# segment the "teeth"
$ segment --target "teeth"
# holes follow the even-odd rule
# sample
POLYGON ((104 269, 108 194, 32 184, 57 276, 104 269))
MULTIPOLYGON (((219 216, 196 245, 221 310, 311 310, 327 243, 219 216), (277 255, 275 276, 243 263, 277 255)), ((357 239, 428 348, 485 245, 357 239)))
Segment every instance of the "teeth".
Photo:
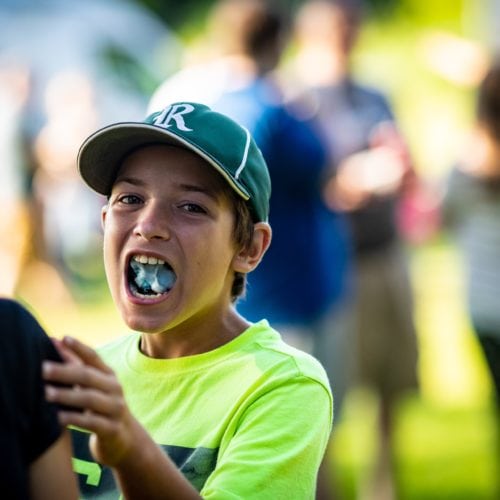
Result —
POLYGON ((158 293, 156 294, 144 294, 140 293, 137 289, 133 288, 131 290, 134 296, 144 299, 154 299, 159 297, 163 294, 158 293))
POLYGON ((173 287, 176 280, 176 275, 170 266, 166 265, 164 260, 154 257, 141 254, 136 254, 131 257, 130 266, 128 273, 129 286, 131 291, 136 297, 145 298, 155 298, 169 292, 173 287))
POLYGON ((162 260, 155 257, 143 255, 134 255, 132 258, 133 260, 138 262, 142 264, 158 265, 162 265, 166 262, 162 260))

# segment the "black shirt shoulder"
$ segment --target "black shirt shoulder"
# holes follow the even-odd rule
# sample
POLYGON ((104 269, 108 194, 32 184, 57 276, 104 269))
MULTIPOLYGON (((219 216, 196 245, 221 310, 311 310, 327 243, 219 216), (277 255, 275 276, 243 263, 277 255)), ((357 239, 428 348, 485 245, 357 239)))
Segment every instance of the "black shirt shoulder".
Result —
POLYGON ((29 464, 44 452, 61 435, 61 429, 58 423, 56 407, 45 400, 41 367, 43 360, 62 361, 50 339, 38 322, 26 308, 11 299, 0 299, 0 458, 0 483, 6 487, 6 498, 20 498, 24 497, 29 464))

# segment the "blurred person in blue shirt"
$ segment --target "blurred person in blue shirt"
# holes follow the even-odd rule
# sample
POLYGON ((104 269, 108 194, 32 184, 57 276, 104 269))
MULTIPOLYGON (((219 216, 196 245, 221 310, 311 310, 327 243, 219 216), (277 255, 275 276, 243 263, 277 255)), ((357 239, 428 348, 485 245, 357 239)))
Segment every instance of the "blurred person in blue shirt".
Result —
POLYGON ((273 243, 259 267, 249 278, 247 296, 238 303, 238 310, 250 320, 257 320, 263 316, 276 325, 290 343, 321 356, 316 350, 315 340, 318 333, 332 317, 332 310, 341 303, 347 292, 350 243, 343 214, 328 210, 322 199, 322 183, 328 168, 327 152, 313 123, 300 118, 300 111, 285 103, 280 82, 274 72, 287 41, 284 16, 260 0, 223 0, 215 5, 209 20, 209 28, 222 55, 213 61, 186 69, 165 82, 154 94, 149 107, 151 111, 177 99, 203 101, 247 127, 261 150, 269 167, 273 191, 270 212, 270 222, 273 228, 273 243))
POLYGON ((393 474, 394 462, 394 412, 403 397, 415 394, 418 388, 417 367, 417 337, 413 317, 413 300, 405 250, 398 223, 399 205, 403 195, 416 185, 416 177, 407 146, 397 126, 391 105, 382 92, 359 82, 354 75, 351 59, 363 17, 363 3, 353 0, 311 0, 304 3, 298 11, 295 20, 296 50, 294 61, 295 76, 302 86, 297 92, 319 124, 329 150, 332 168, 325 190, 325 198, 332 209, 342 211, 347 215, 353 240, 353 308, 349 336, 344 343, 344 357, 351 359, 352 375, 345 390, 355 387, 366 387, 376 395, 379 404, 378 424, 379 454, 366 486, 367 495, 389 500, 397 495, 393 474))

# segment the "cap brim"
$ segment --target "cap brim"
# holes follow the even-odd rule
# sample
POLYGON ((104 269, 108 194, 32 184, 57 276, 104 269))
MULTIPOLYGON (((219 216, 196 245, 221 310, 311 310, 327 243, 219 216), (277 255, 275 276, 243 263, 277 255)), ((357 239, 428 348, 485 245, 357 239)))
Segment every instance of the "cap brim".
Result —
POLYGON ((78 170, 83 179, 93 190, 104 195, 109 195, 119 169, 124 158, 134 150, 144 146, 156 144, 174 145, 186 148, 203 158, 218 171, 238 194, 246 200, 250 199, 249 194, 243 187, 235 183, 234 179, 225 171, 223 167, 204 151, 195 145, 179 137, 165 129, 161 129, 156 126, 134 122, 115 123, 99 130, 87 138, 80 148, 77 159, 78 170))

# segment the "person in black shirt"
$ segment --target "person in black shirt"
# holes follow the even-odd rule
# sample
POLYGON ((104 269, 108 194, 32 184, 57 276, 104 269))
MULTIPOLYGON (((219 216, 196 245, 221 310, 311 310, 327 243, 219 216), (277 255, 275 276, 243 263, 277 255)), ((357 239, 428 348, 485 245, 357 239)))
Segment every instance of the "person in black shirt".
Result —
POLYGON ((0 474, 1 496, 4 500, 15 499, 77 499, 78 495, 76 479, 71 467, 71 446, 68 432, 59 425, 57 417, 57 407, 46 401, 42 376, 42 361, 47 359, 55 361, 62 361, 54 345, 39 324, 27 310, 15 301, 7 299, 0 299, 0 474))

